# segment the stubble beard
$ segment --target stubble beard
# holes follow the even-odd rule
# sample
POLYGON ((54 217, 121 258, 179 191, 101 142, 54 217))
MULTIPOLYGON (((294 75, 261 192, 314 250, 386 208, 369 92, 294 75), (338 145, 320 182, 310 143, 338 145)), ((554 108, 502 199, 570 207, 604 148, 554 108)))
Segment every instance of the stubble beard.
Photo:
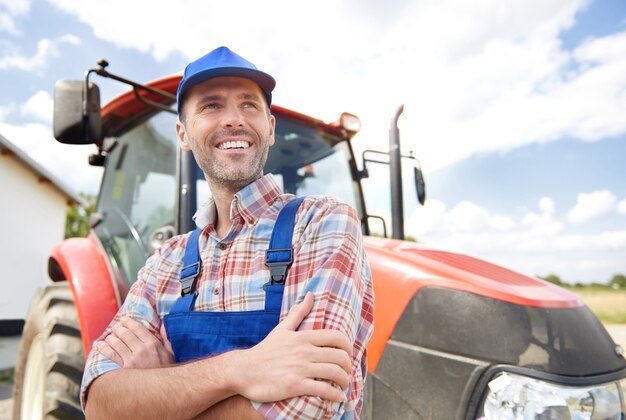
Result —
MULTIPOLYGON (((263 169, 268 156, 269 146, 269 138, 266 138, 264 142, 259 141, 255 142, 257 148, 251 163, 245 161, 241 162, 237 162, 233 160, 227 162, 223 160, 211 159, 206 149, 210 148, 213 142, 199 143, 192 139, 192 151, 197 162, 209 183, 233 192, 236 192, 260 178, 263 174, 263 169)), ((246 135, 251 135, 251 133, 246 133, 246 135)))

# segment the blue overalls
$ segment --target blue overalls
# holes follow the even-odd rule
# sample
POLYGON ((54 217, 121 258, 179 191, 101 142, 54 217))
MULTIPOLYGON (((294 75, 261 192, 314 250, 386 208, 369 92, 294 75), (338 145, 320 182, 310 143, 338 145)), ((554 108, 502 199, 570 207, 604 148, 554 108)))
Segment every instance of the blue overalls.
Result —
POLYGON ((293 250, 291 245, 295 216, 304 197, 299 197, 286 204, 279 214, 272 232, 265 263, 270 268, 270 280, 265 286, 265 310, 225 312, 194 312, 193 307, 198 294, 196 285, 201 263, 198 241, 202 230, 197 228, 189 236, 185 250, 181 275, 181 296, 176 302, 168 315, 164 317, 165 328, 174 353, 174 358, 177 363, 219 354, 234 349, 251 347, 261 342, 279 322, 284 286, 288 269, 293 261, 293 250))

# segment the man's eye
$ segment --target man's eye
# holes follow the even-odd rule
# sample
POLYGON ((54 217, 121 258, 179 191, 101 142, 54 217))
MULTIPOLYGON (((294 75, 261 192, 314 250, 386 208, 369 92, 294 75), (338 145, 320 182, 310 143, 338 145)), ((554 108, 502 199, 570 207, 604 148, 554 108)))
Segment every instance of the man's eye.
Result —
POLYGON ((243 105, 244 108, 254 108, 254 109, 258 108, 258 105, 256 103, 252 102, 245 102, 243 105))
POLYGON ((217 109, 219 106, 219 104, 217 103, 208 103, 204 105, 204 109, 217 109))

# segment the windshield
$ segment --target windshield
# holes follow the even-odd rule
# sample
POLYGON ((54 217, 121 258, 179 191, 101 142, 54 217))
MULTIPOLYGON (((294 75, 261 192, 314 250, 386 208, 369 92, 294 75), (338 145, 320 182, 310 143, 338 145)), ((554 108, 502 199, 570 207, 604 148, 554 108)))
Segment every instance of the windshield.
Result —
MULTIPOLYGON (((148 119, 117 138, 115 147, 108 154, 101 192, 96 209, 100 222, 94 229, 109 256, 118 277, 117 282, 122 295, 135 280, 138 271, 163 240, 175 234, 178 183, 177 178, 177 144, 175 132, 176 116, 165 112, 158 112, 148 119)), ((358 183, 352 180, 350 165, 350 147, 348 142, 323 136, 317 128, 305 125, 302 121, 277 116, 275 145, 271 146, 264 172, 274 174, 283 191, 299 195, 333 195, 352 205, 362 214, 359 197, 358 183)), ((191 213, 210 196, 205 177, 192 159, 193 168, 180 168, 194 175, 196 182, 196 194, 191 196, 193 202, 177 207, 189 209, 191 213)))
POLYGON ((116 139, 116 144, 107 159, 106 168, 96 210, 102 220, 94 229, 110 258, 111 263, 122 278, 117 280, 121 288, 135 281, 137 272, 144 264, 147 257, 154 251, 150 239, 157 229, 167 226, 173 227, 176 201, 176 143, 174 127, 175 116, 161 111, 148 120, 116 139))
MULTIPOLYGON (((351 158, 349 145, 347 141, 338 141, 330 138, 326 138, 315 128, 303 124, 299 121, 283 117, 277 116, 275 139, 275 143, 270 149, 264 172, 273 174, 284 192, 300 196, 311 195, 331 195, 339 198, 355 208, 362 214, 359 203, 358 186, 352 179, 349 163, 351 158)), ((197 186, 197 194, 198 204, 204 202, 210 194, 204 175, 198 169, 197 186)))

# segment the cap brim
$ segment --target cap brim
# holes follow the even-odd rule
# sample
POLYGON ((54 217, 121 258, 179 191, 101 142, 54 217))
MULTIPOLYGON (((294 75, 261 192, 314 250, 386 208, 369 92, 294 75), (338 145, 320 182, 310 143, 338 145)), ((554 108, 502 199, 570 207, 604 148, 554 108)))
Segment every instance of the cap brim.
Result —
POLYGON ((223 67, 219 68, 209 69, 197 73, 186 79, 179 85, 177 93, 177 98, 179 102, 178 107, 178 111, 180 115, 180 103, 183 96, 190 88, 209 79, 219 77, 239 77, 246 78, 253 81, 258 84, 261 89, 264 93, 269 104, 271 104, 271 93, 276 84, 275 79, 268 74, 258 70, 236 67, 223 67))

